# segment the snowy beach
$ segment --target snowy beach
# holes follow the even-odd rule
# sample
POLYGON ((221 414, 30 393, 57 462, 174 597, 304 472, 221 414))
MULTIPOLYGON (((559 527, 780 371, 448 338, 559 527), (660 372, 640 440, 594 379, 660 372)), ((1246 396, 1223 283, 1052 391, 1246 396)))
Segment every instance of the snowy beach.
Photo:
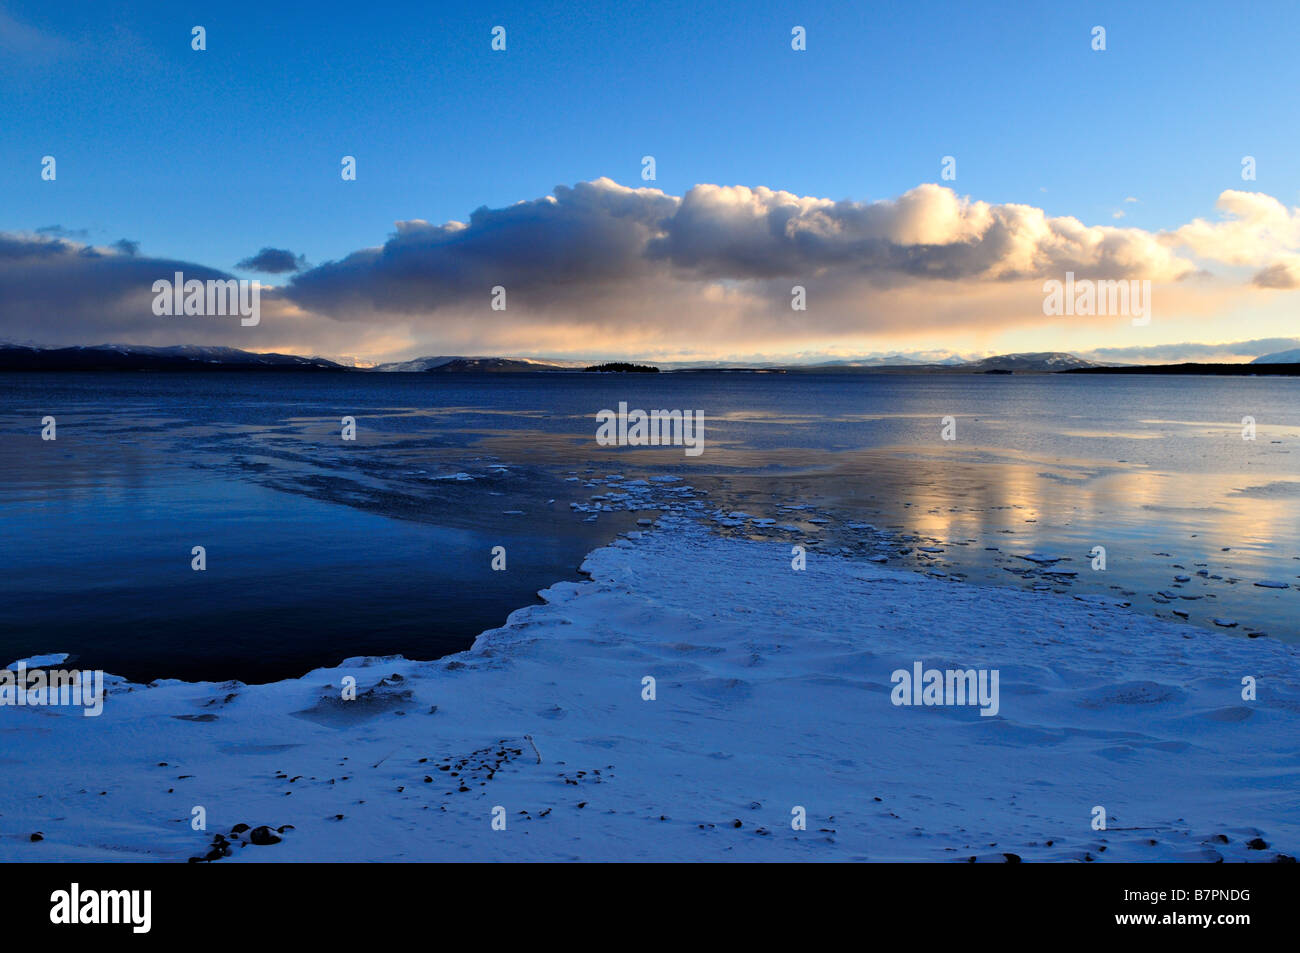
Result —
POLYGON ((1274 861, 1300 851, 1300 649, 1268 638, 1250 639, 1152 618, 1098 597, 975 586, 809 550, 805 570, 793 569, 791 544, 722 537, 684 515, 664 515, 653 529, 629 534, 587 556, 583 582, 555 584, 463 653, 429 662, 367 657, 272 684, 107 681, 103 714, 92 719, 69 707, 0 707, 0 861, 420 861, 465 860, 1274 861), (995 714, 973 705, 895 705, 893 672, 923 669, 996 671, 1000 696, 995 714), (1244 678, 1255 679, 1257 700, 1243 700, 1244 678), (356 700, 342 699, 348 677, 356 680, 356 700), (207 830, 191 829, 196 808, 202 808, 207 830))

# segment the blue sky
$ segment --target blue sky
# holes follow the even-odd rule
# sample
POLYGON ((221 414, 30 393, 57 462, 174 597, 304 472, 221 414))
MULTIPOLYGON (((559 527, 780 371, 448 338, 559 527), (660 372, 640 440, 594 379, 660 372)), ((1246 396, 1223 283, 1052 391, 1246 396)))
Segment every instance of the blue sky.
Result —
POLYGON ((1300 194, 1295 90, 1300 89, 1297 4, 1099 3, 807 3, 439 4, 162 3, 53 5, 0 0, 0 231, 25 232, 56 225, 99 246, 123 237, 140 242, 141 253, 228 269, 265 246, 289 249, 317 264, 384 243, 397 220, 463 221, 479 206, 498 208, 604 175, 625 186, 651 185, 677 197, 699 183, 761 186, 830 200, 881 201, 938 178, 942 155, 957 159, 956 193, 989 203, 1024 203, 1092 225, 1122 224, 1156 232, 1215 214, 1215 199, 1226 189, 1250 188, 1294 206, 1300 194), (358 181, 342 182, 338 164, 344 154, 357 156, 358 181), (58 183, 40 181, 40 157, 57 157, 58 183), (490 30, 499 23, 507 28, 507 52, 490 51, 490 30), (1107 32, 1105 53, 1090 49, 1090 29, 1100 23, 1107 32), (807 27, 808 51, 790 50, 790 29, 807 27), (640 158, 656 156, 657 181, 642 183, 640 158), (1258 179, 1242 186, 1243 155, 1257 158, 1258 179), (190 50, 193 25, 207 29, 207 51, 190 50))

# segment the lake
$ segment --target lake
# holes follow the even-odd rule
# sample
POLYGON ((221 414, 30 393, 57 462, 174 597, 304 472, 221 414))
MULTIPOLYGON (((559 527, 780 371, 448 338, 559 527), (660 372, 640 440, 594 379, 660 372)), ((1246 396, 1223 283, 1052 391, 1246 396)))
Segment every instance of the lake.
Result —
POLYGON ((1049 589, 1070 597, 1106 599, 1236 637, 1300 638, 1300 380, 1273 378, 802 374, 347 374, 209 372, 0 374, 0 653, 6 660, 57 651, 73 653, 77 664, 144 680, 161 677, 263 681, 294 675, 353 656, 396 653, 428 659, 458 651, 554 581, 576 578, 584 554, 655 516, 665 497, 628 494, 625 483, 646 480, 727 533, 788 540, 808 553, 835 551, 969 583, 1049 589), (679 446, 601 446, 595 416, 622 403, 631 408, 700 411, 704 420, 703 452, 692 457, 679 446), (40 439, 44 416, 57 419, 57 440, 40 439), (356 440, 339 437, 345 415, 356 420, 356 440), (206 569, 191 569, 194 546, 205 548, 206 569), (494 547, 504 547, 506 570, 493 569, 494 547), (1255 439, 1242 439, 1244 417, 1254 418, 1255 439))

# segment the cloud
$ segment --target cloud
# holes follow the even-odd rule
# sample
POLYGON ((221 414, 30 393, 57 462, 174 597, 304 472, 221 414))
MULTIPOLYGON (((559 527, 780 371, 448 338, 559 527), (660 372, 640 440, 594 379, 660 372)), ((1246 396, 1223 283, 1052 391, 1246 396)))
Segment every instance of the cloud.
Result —
MULTIPOLYGON (((136 242, 97 247, 54 234, 0 235, 0 335, 30 339, 34 328, 54 342, 220 343, 243 347, 404 358, 420 353, 490 353, 642 356, 794 351, 860 353, 877 347, 983 349, 991 336, 1019 328, 1044 330, 1043 282, 1073 272, 1077 279, 1148 279, 1155 287, 1160 321, 1222 313, 1227 304, 1295 278, 1286 244, 1295 234, 1296 215, 1266 195, 1226 192, 1218 200, 1226 222, 1195 221, 1171 232, 1085 223, 1028 205, 978 202, 937 184, 923 184, 894 198, 865 202, 810 197, 762 187, 697 185, 681 196, 596 179, 502 208, 478 208, 463 222, 400 221, 384 243, 311 268, 292 252, 267 246, 236 267, 293 277, 262 294, 263 318, 258 328, 237 332, 217 321, 160 319, 151 312, 151 283, 178 270, 201 279, 224 274, 197 264, 140 256, 136 242), (1219 281, 1201 266, 1203 260, 1263 268, 1253 286, 1219 281), (806 288, 807 311, 791 309, 793 286, 806 288), (506 310, 491 308, 495 286, 506 288, 506 310)), ((1127 319, 1074 316, 1056 331, 1129 326, 1127 319)))
POLYGON ((1252 279, 1252 283, 1259 287, 1273 289, 1294 289, 1300 286, 1300 257, 1286 261, 1280 261, 1266 267, 1255 274, 1252 279))
POLYGON ((242 270, 260 272, 270 274, 281 274, 300 271, 307 267, 306 258, 300 255, 295 256, 291 251, 264 246, 257 254, 239 262, 235 267, 242 270))
POLYGON ((667 258, 678 268, 700 276, 735 279, 792 277, 839 269, 884 285, 923 279, 1004 281, 1056 276, 1072 270, 1081 277, 1177 279, 1193 271, 1149 234, 1140 230, 1086 225, 1070 217, 1052 218, 1033 206, 1014 204, 992 205, 959 197, 951 189, 926 183, 895 199, 866 203, 807 198, 764 188, 697 186, 688 192, 675 215, 665 223, 665 234, 649 243, 648 255, 667 258))
POLYGON ((1257 267, 1271 265, 1280 255, 1290 252, 1300 252, 1300 209, 1289 209, 1274 197, 1261 193, 1226 190, 1218 198, 1216 206, 1225 218, 1221 221, 1211 222, 1199 218, 1186 225, 1162 235, 1162 241, 1172 247, 1185 247, 1197 257, 1230 265, 1257 267))
POLYGON ((60 225, 52 225, 38 228, 35 231, 37 235, 55 238, 65 238, 77 240, 87 238, 89 234, 88 229, 67 229, 60 225))
POLYGON ((553 195, 499 209, 479 208, 467 223, 451 222, 437 226, 422 220, 397 222, 396 231, 382 247, 359 251, 338 262, 327 263, 295 277, 285 294, 303 306, 338 315, 361 313, 425 314, 457 304, 486 303, 491 287, 502 285, 536 307, 583 297, 599 297, 603 288, 624 287, 664 270, 645 256, 646 245, 680 201, 653 189, 632 190, 605 179, 556 189, 553 195))
MULTIPOLYGON (((222 279, 231 277, 216 269, 190 262, 138 256, 136 243, 124 240, 105 248, 42 235, 0 233, 0 340, 26 341, 47 346, 120 342, 147 344, 219 344, 257 350, 292 348, 309 353, 325 346, 342 350, 359 339, 354 328, 339 327, 323 316, 306 314, 271 291, 262 294, 262 322, 257 328, 242 328, 237 319, 222 317, 160 317, 153 314, 153 283, 182 271, 186 279, 222 279)), ((376 333, 364 339, 393 343, 393 334, 376 333)))
MULTIPOLYGON (((870 285, 881 289, 928 282, 1011 281, 1064 275, 1175 280, 1195 271, 1154 236, 1141 230, 1085 225, 1073 218, 1050 218, 1034 206, 975 203, 937 185, 922 185, 895 199, 869 203, 802 197, 761 187, 698 185, 680 199, 656 189, 633 189, 602 178, 501 209, 479 208, 466 223, 400 222, 385 245, 360 251, 295 276, 284 294, 303 307, 343 317, 363 318, 383 314, 428 315, 460 308, 482 309, 493 286, 503 286, 520 307, 541 311, 563 307, 579 322, 594 308, 617 307, 652 283, 670 299, 691 286, 698 301, 746 294, 771 297, 765 281, 816 281, 832 292, 870 285)), ((788 300, 789 284, 779 293, 788 300)))

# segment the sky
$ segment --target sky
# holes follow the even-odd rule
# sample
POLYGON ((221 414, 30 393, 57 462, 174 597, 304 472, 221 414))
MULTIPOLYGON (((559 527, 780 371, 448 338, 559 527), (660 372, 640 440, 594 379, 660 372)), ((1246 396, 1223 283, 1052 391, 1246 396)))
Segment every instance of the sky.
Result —
POLYGON ((821 360, 893 353, 936 356, 1053 350, 1124 360, 1245 359, 1295 345, 1300 264, 1299 59, 1294 53, 1300 9, 1295 3, 704 3, 285 4, 279 3, 0 3, 0 340, 46 344, 213 344, 375 361, 438 353, 588 358, 821 360), (262 318, 254 328, 220 317, 154 315, 152 281, 174 275, 260 279, 262 318), (1068 276, 1085 281, 1151 281, 1149 321, 1122 314, 1044 314, 1045 284, 1068 276), (342 156, 356 158, 356 180, 341 177, 342 156), (505 310, 492 310, 492 287, 506 289, 505 310), (194 26, 205 28, 205 50, 192 49, 194 26), (495 26, 505 27, 505 50, 492 50, 495 26), (44 156, 55 157, 55 179, 43 178, 44 156), (804 27, 805 49, 792 49, 794 27, 804 27), (795 286, 804 288, 804 311, 791 308, 795 286))

